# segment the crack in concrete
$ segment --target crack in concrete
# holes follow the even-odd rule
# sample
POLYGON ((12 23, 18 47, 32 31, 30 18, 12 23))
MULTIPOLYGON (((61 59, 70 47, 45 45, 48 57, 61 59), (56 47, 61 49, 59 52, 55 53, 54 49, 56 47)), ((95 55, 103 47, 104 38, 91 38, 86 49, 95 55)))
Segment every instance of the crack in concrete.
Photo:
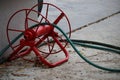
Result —
MULTIPOLYGON (((89 26, 94 24, 97 23, 98 23, 107 19, 116 15, 120 13, 120 11, 116 12, 110 15, 100 19, 93 22, 91 22, 82 26, 71 31, 71 33, 76 31, 79 30, 83 29, 84 28, 89 27, 89 26)), ((68 32, 67 34, 69 34, 68 32)))

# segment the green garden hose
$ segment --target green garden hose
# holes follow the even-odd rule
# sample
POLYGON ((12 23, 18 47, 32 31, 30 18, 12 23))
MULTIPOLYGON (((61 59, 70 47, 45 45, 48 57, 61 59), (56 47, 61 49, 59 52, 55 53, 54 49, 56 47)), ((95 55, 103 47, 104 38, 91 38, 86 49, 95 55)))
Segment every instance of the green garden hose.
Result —
MULTIPOLYGON (((70 39, 69 39, 65 33, 65 31, 64 33, 62 29, 59 29, 61 28, 53 24, 53 26, 59 30, 65 37, 68 42, 69 42, 72 47, 77 53, 80 57, 88 63, 92 65, 97 68, 108 71, 116 72, 120 72, 120 69, 115 69, 107 68, 97 65, 93 63, 83 56, 82 55, 74 45, 74 41, 73 43, 70 39)), ((75 44, 76 44, 80 45, 79 44, 78 42, 76 43, 75 44)), ((120 48, 118 53, 120 54, 120 48)), ((106 45, 106 44, 105 43, 105 45, 106 45)), ((112 50, 111 49, 111 51, 112 51, 112 50)))
MULTIPOLYGON (((65 32, 56 25, 54 24, 52 24, 53 26, 54 27, 60 31, 63 35, 64 36, 65 36, 67 42, 69 42, 69 43, 79 56, 88 63, 93 66, 100 69, 113 72, 120 72, 120 69, 115 69, 103 67, 96 64, 95 64, 82 55, 80 51, 78 51, 78 49, 74 46, 76 45, 80 45, 80 46, 92 48, 102 50, 113 52, 118 53, 116 54, 120 54, 120 47, 115 46, 108 44, 97 42, 92 41, 80 40, 72 40, 68 38, 65 32)), ((0 51, 0 56, 2 56, 6 50, 11 46, 9 45, 7 45, 4 49, 0 51)), ((23 34, 22 32, 21 34, 20 34, 13 40, 12 40, 11 44, 12 44, 18 40, 23 34)), ((31 27, 32 28, 37 26, 38 25, 44 25, 49 23, 43 23, 41 24, 37 24, 31 27)), ((3 62, 7 61, 5 60, 1 61, 3 62)))

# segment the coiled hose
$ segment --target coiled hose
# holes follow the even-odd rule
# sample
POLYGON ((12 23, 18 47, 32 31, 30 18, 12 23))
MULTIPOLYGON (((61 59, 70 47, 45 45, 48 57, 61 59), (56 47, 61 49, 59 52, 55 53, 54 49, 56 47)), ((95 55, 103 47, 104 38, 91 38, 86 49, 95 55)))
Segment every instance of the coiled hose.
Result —
MULTIPOLYGON (((97 42, 92 41, 80 40, 72 40, 68 38, 66 34, 61 28, 54 24, 52 24, 52 26, 59 30, 63 35, 66 39, 66 40, 72 47, 79 56, 85 61, 89 64, 97 68, 108 71, 115 72, 120 72, 120 69, 115 69, 103 67, 96 64, 95 64, 82 55, 80 51, 78 51, 78 49, 74 46, 76 45, 80 45, 80 46, 92 48, 102 50, 113 52, 118 53, 116 54, 120 54, 120 47, 115 46, 108 44, 97 42)), ((18 35, 15 39, 11 41, 11 44, 7 45, 5 48, 0 51, 0 55, 1 57, 10 46, 12 44, 18 40, 23 34, 24 33, 22 33, 18 35)), ((41 23, 39 24, 34 25, 30 28, 33 28, 39 25, 45 25, 49 23, 41 23)), ((0 61, 0 63, 2 63, 6 61, 8 59, 4 59, 0 61)))

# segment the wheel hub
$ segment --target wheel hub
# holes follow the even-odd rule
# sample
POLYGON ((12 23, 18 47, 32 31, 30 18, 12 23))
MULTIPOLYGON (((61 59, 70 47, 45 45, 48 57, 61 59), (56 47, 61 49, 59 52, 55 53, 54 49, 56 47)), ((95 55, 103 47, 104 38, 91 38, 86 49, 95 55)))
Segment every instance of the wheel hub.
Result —
POLYGON ((29 41, 34 40, 35 40, 35 31, 31 29, 27 29, 24 33, 24 36, 25 40, 29 41))

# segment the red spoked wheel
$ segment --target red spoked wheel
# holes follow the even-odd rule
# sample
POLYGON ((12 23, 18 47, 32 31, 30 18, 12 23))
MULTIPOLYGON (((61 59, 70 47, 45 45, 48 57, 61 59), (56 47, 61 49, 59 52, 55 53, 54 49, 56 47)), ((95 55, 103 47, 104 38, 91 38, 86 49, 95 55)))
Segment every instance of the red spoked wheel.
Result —
POLYGON ((21 38, 24 38, 24 35, 22 35, 23 34, 26 29, 25 28, 26 24, 25 26, 25 19, 27 16, 27 14, 28 10, 31 10, 29 9, 23 9, 16 11, 9 19, 7 25, 7 29, 6 30, 8 42, 9 43, 11 48, 12 48, 13 52, 18 46, 20 46, 19 42, 21 38), (16 39, 15 38, 17 38, 16 40, 17 41, 12 44, 12 42, 11 44, 12 40, 16 39), (21 34, 21 36, 20 35, 19 40, 17 37, 21 34))
MULTIPOLYGON (((14 53, 18 47, 19 49, 20 45, 21 47, 20 40, 25 38, 24 35, 25 31, 31 28, 32 27, 38 27, 34 25, 38 23, 37 19, 38 16, 35 14, 38 14, 42 16, 44 20, 45 19, 47 19, 35 10, 31 10, 35 13, 31 16, 33 17, 34 16, 34 21, 33 21, 33 18, 28 17, 27 14, 28 16, 28 11, 30 11, 30 9, 23 9, 16 11, 9 19, 8 21, 6 30, 8 42, 12 50, 11 54, 12 53, 14 53), (28 22, 29 20, 30 24, 28 26, 26 23, 26 18, 28 22), (35 24, 33 25, 32 26, 33 23, 35 24), (35 21, 37 21, 37 22, 34 22, 35 21), (28 27, 29 26, 31 27, 28 27)), ((27 53, 27 50, 31 47, 27 46, 23 47, 23 45, 18 52, 17 50, 18 53, 15 55, 9 56, 11 57, 16 56, 20 53, 23 52, 25 53, 25 50, 27 53)), ((18 57, 14 58, 16 59, 18 57)))

